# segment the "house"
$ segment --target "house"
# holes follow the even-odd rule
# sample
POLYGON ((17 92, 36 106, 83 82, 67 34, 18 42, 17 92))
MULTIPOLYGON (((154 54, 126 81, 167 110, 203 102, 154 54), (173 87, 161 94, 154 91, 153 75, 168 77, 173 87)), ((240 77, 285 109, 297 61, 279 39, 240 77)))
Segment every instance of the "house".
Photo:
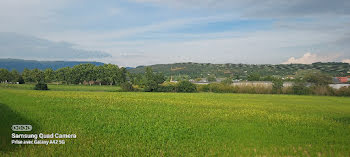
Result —
POLYGON ((340 83, 347 83, 348 81, 348 77, 337 77, 337 79, 338 79, 340 83))

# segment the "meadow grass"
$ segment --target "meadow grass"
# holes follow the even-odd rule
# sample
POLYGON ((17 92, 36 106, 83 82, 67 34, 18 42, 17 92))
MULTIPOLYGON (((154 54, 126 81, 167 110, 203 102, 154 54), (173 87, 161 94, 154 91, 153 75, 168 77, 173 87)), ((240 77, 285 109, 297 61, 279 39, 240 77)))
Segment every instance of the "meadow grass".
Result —
POLYGON ((0 86, 0 103, 3 127, 1 137, 5 138, 10 136, 10 124, 29 123, 34 127, 33 133, 72 133, 77 134, 77 139, 66 139, 66 145, 10 145, 7 138, 7 145, 2 145, 0 156, 100 156, 108 155, 119 156, 248 156, 264 155, 269 156, 350 156, 350 98, 342 97, 275 95, 198 93, 166 93, 102 92, 62 91, 40 91, 4 88, 0 86))
MULTIPOLYGON (((78 85, 70 84, 72 85, 60 84, 48 84, 48 86, 49 90, 58 91, 99 91, 112 92, 119 91, 122 89, 118 86, 112 85, 114 86, 106 85, 101 85, 103 86, 97 85, 78 85)), ((0 84, 0 87, 5 88, 26 89, 30 90, 34 89, 35 84, 0 84)))

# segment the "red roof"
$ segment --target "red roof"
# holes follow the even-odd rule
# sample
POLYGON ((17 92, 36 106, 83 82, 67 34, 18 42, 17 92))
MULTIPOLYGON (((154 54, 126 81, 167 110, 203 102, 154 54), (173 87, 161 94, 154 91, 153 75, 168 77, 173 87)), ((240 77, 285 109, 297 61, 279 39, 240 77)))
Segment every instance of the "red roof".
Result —
POLYGON ((346 77, 337 77, 337 78, 341 83, 345 83, 348 82, 348 78, 346 77))

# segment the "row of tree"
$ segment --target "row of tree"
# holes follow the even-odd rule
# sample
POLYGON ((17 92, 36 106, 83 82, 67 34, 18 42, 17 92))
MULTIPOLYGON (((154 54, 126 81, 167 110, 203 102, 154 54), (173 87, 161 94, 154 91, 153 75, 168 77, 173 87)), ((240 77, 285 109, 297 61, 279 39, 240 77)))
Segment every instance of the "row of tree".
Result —
POLYGON ((127 77, 127 72, 125 68, 120 68, 116 65, 110 64, 105 64, 100 66, 96 66, 92 64, 82 64, 72 67, 66 67, 55 70, 49 68, 44 70, 35 69, 31 70, 25 68, 21 74, 15 70, 9 71, 6 69, 0 69, 0 81, 3 82, 35 83, 43 82, 48 83, 53 82, 69 84, 81 84, 86 83, 90 84, 96 83, 113 85, 116 84, 120 84, 126 81, 127 77))
POLYGON ((105 64, 100 66, 96 66, 92 64, 82 64, 72 67, 66 67, 55 70, 49 68, 44 70, 34 69, 33 70, 25 69, 20 73, 16 70, 9 71, 6 69, 0 69, 0 82, 23 83, 36 83, 40 85, 47 83, 68 84, 94 84, 115 85, 119 85, 129 91, 132 90, 132 85, 138 86, 144 89, 144 91, 150 92, 157 91, 161 84, 166 80, 164 75, 161 73, 154 73, 150 67, 146 68, 145 73, 141 74, 132 74, 127 72, 125 68, 120 68, 116 65, 110 64, 105 64))

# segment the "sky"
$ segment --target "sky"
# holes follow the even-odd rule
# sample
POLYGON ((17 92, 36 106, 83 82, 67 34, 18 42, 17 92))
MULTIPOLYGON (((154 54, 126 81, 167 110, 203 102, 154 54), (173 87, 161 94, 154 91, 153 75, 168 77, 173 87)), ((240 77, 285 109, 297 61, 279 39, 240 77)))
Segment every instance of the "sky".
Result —
POLYGON ((350 62, 350 0, 295 0, 291 1, 283 0, 152 0, 96 0, 0 0, 0 58, 12 58, 46 60, 73 60, 96 61, 116 64, 122 66, 133 66, 185 62, 214 63, 280 64, 299 63, 310 64, 314 62, 350 62))

